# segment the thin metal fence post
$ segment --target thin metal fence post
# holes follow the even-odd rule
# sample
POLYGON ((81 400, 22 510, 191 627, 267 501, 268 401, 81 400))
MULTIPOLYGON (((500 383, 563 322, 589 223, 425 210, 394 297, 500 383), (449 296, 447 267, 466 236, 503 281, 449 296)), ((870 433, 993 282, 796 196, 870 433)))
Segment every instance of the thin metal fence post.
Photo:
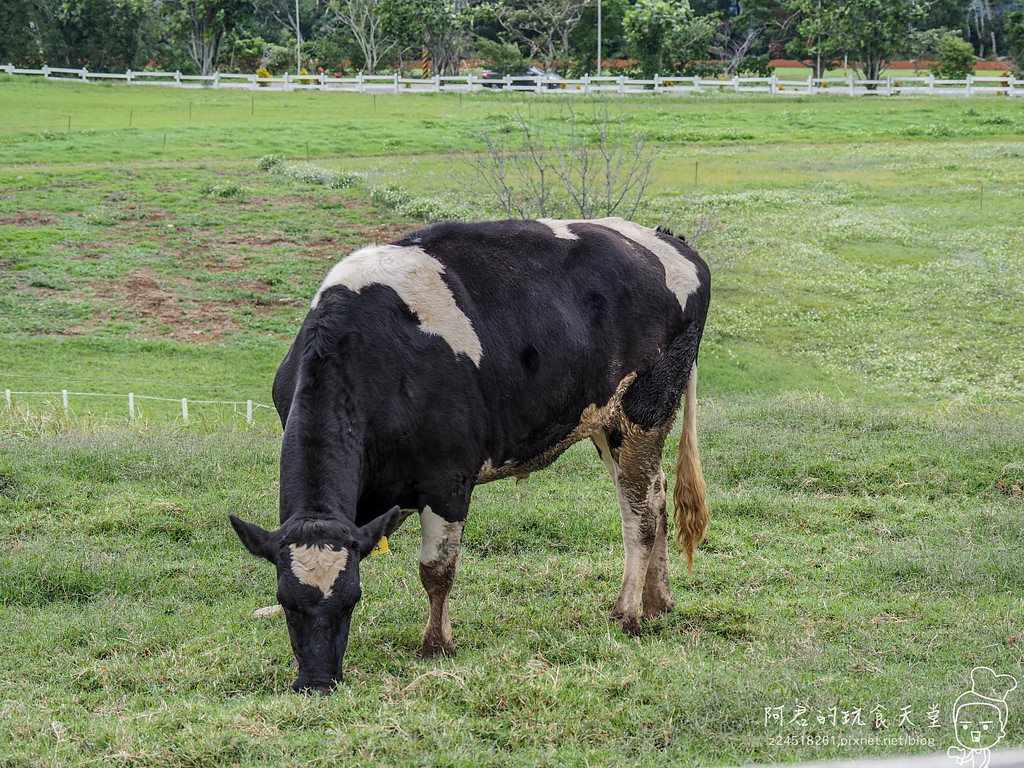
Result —
POLYGON ((251 425, 253 422, 253 400, 247 400, 247 407, 246 416, 247 424, 251 425))
POLYGON ((182 412, 183 422, 188 425, 189 419, 188 406, 187 399, 183 397, 181 400, 182 412))
POLYGON ((10 389, 5 389, 5 394, 6 406, 11 409, 12 404, 11 391, 10 389))
POLYGON ((69 415, 68 397, 68 393, 66 389, 62 391, 62 400, 65 417, 69 415))
POLYGON ((134 393, 130 392, 128 396, 129 416, 129 421, 134 420, 135 416, 134 401, 134 393))

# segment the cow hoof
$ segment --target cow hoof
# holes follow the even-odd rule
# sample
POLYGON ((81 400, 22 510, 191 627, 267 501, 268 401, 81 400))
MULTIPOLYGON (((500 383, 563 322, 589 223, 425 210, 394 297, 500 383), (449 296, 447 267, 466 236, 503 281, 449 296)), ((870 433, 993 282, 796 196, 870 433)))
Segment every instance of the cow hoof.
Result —
POLYGON ((457 655, 455 648, 453 643, 425 642, 421 645, 420 656, 424 659, 435 659, 444 656, 453 657, 457 655))
POLYGON ((613 614, 612 618, 621 626, 623 632, 628 635, 635 636, 639 636, 641 633, 641 627, 637 616, 627 617, 613 614))
POLYGON ((655 604, 650 607, 645 606, 640 619, 644 620, 656 618, 665 614, 671 611, 675 608, 675 603, 672 599, 659 604, 655 604))

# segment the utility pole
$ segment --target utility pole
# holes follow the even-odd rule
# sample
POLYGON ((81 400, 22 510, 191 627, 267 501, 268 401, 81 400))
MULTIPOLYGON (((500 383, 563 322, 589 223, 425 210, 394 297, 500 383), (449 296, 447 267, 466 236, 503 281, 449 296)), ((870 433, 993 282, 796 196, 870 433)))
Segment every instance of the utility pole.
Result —
POLYGON ((602 71, 602 5, 601 0, 598 0, 597 5, 597 75, 601 77, 602 71))
POLYGON ((299 11, 299 0, 295 0, 295 23, 297 42, 297 63, 296 76, 301 72, 301 33, 299 11))

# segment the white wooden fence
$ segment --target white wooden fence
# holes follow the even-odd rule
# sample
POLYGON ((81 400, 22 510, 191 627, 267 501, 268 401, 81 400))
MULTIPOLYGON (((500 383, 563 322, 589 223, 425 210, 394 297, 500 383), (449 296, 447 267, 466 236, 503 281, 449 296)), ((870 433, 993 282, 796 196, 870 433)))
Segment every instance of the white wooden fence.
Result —
POLYGON ((254 74, 216 73, 209 75, 185 75, 180 72, 130 71, 123 73, 91 72, 84 68, 56 68, 26 69, 7 64, 0 67, 8 75, 40 76, 47 80, 92 82, 118 80, 134 85, 168 85, 185 88, 221 88, 251 90, 262 88, 289 91, 309 90, 380 93, 464 92, 486 90, 521 91, 542 94, 640 93, 683 94, 728 92, 785 95, 841 94, 850 95, 933 95, 970 97, 984 95, 1024 96, 1024 82, 1018 76, 968 76, 962 80, 940 79, 931 74, 924 76, 890 76, 875 80, 855 79, 851 73, 844 78, 779 79, 775 74, 770 77, 734 77, 730 79, 713 79, 697 77, 656 76, 652 79, 631 79, 623 76, 585 77, 555 81, 522 76, 484 79, 477 75, 404 78, 397 75, 357 75, 353 77, 330 77, 318 74, 261 78, 254 74))
POLYGON ((70 398, 118 398, 125 402, 125 416, 131 422, 141 414, 136 406, 136 401, 154 401, 180 404, 182 423, 189 424, 189 405, 231 406, 233 413, 241 415, 243 405, 246 424, 254 424, 256 410, 260 408, 273 409, 273 407, 252 400, 236 401, 180 398, 172 398, 131 393, 122 394, 87 392, 76 392, 63 389, 59 391, 25 391, 4 389, 4 404, 9 411, 13 408, 17 399, 32 398, 53 398, 60 397, 64 415, 71 416, 70 398))

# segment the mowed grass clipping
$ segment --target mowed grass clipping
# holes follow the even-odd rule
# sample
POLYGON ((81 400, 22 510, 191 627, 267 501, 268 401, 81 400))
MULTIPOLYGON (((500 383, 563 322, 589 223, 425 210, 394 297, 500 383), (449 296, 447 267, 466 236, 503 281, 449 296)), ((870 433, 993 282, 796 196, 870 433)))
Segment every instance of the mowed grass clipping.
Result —
MULTIPOLYGON (((0 80, 0 389, 117 395, 116 399, 72 395, 66 416, 58 395, 16 395, 0 424, 0 764, 192 765, 310 763, 413 765, 730 764, 943 751, 953 743, 952 706, 978 664, 1023 678, 1020 520, 1024 482, 1024 292, 1022 285, 1024 129, 1016 101, 908 99, 636 98, 614 103, 629 130, 645 133, 662 148, 655 183, 637 219, 689 236, 713 266, 713 304, 701 352, 698 430, 713 520, 691 576, 673 546, 670 563, 677 609, 629 639, 607 618, 621 578, 621 534, 613 489, 592 447, 584 443, 524 484, 501 482, 477 488, 452 604, 458 658, 426 662, 416 657, 427 605, 417 574, 418 524, 411 518, 391 540, 391 554, 367 560, 343 686, 327 701, 293 696, 291 656, 283 619, 255 620, 251 611, 274 602, 273 568, 247 555, 225 522, 229 512, 269 527, 276 521, 279 433, 274 412, 258 408, 253 428, 235 406, 191 405, 189 426, 181 424, 179 398, 270 403, 270 382, 324 273, 343 255, 369 242, 388 242, 441 209, 486 219, 499 213, 467 191, 464 157, 481 129, 507 130, 510 112, 537 102, 501 94, 372 97, 334 94, 252 94, 0 80), (355 179, 344 189, 259 169, 256 160, 269 152, 305 162, 307 140, 312 164, 355 179), (137 402, 139 418, 127 423, 127 391, 175 399, 137 402)), ((1009 696, 1006 746, 1024 743, 1018 692, 1009 696)), ((560 118, 556 101, 534 113, 550 127, 560 118)), ((664 464, 671 479, 677 437, 671 437, 664 464)))

